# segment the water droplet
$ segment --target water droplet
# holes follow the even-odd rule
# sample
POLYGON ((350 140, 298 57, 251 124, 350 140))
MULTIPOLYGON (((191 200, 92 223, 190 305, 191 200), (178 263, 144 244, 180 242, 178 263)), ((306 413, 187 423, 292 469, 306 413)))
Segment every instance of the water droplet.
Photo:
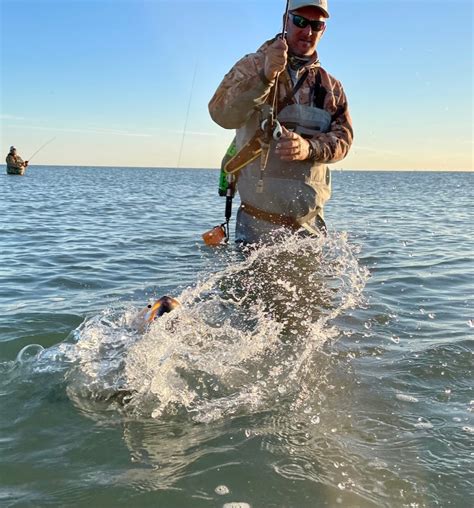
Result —
POLYGON ((39 355, 45 349, 41 345, 37 344, 30 344, 21 349, 16 358, 17 363, 22 363, 33 359, 39 355))
POLYGON ((224 485, 220 485, 215 488, 215 493, 222 496, 230 493, 230 491, 228 487, 224 485))
POLYGON ((401 393, 397 393, 396 396, 397 399, 401 401, 413 403, 415 403, 419 402, 419 399, 413 396, 406 394, 401 393))
POLYGON ((427 429, 425 430, 431 429, 433 428, 433 424, 427 421, 422 421, 422 419, 420 417, 419 420, 414 426, 419 429, 427 429))

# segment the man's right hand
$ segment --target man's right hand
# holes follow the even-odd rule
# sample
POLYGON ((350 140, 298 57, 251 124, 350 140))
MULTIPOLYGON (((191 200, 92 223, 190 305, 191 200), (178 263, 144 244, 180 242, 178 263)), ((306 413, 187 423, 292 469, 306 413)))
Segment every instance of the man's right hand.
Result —
POLYGON ((267 51, 265 60, 264 69, 265 76, 270 82, 276 79, 277 75, 282 72, 283 72, 287 65, 288 47, 286 40, 278 38, 270 45, 267 51))

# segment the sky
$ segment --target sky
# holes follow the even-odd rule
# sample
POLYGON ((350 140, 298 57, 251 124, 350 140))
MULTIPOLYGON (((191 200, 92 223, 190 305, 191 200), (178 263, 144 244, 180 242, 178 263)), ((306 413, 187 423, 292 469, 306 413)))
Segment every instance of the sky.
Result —
MULTIPOLYGON (((43 144, 54 138, 34 159, 35 164, 159 167, 217 167, 234 133, 212 123, 207 105, 226 72, 244 55, 256 51, 260 45, 280 31, 285 0, 0 0, 1 49, 0 104, 0 148, 5 155, 13 143, 26 160, 43 144)), ((342 169, 431 170, 473 170, 473 42, 471 1, 464 0, 329 0, 330 20, 318 50, 323 67, 341 81, 348 97, 356 137, 349 157, 333 166, 342 169)))

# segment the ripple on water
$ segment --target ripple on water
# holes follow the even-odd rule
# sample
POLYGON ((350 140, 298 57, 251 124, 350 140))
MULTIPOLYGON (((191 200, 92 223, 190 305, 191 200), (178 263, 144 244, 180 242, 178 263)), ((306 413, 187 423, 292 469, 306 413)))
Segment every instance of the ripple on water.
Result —
POLYGON ((303 405, 304 393, 311 394, 309 386, 319 370, 314 364, 315 352, 336 332, 327 323, 347 308, 356 304, 367 274, 358 266, 345 238, 335 237, 326 241, 290 238, 285 244, 263 248, 203 280, 193 288, 187 288, 179 298, 183 304, 181 308, 163 318, 142 337, 130 329, 130 315, 108 313, 84 323, 78 334, 79 341, 67 352, 77 360, 77 367, 68 374, 69 392, 77 403, 88 392, 88 397, 99 398, 114 389, 131 394, 126 404, 132 411, 158 418, 184 409, 196 421, 207 422, 249 411, 266 408, 277 400, 283 401, 296 391, 300 392, 296 403, 303 405), (302 293, 297 295, 294 280, 298 275, 319 282, 299 289, 302 293))
POLYGON ((106 500, 112 486, 124 502, 150 499, 169 507, 216 503, 310 507, 316 498, 322 506, 461 506, 471 491, 472 433, 472 348, 467 336, 472 328, 472 239, 469 231, 470 183, 458 174, 349 173, 334 175, 334 197, 327 211, 332 230, 350 230, 351 242, 337 234, 315 249, 300 243, 288 246, 288 256, 271 248, 248 260, 229 253, 219 256, 195 245, 201 232, 216 221, 216 203, 213 173, 114 169, 73 169, 35 168, 20 182, 1 176, 2 266, 0 333, 3 341, 0 386, 2 429, 13 438, 2 448, 1 463, 22 489, 4 485, 4 493, 22 502, 94 504, 94 493, 106 500), (165 291, 180 293, 186 310, 170 316, 142 338, 129 327, 136 305, 165 291), (12 361, 23 347, 34 342, 46 349, 33 354, 23 363, 12 361), (229 497, 218 497, 215 487, 229 485, 229 497), (182 222, 182 203, 190 210, 200 210, 182 222), (362 304, 360 294, 364 284, 369 302, 362 304), (456 187, 455 203, 444 190, 456 187), (349 247, 355 243, 363 245, 360 253, 349 247), (63 340, 85 319, 75 335, 63 340), (371 279, 362 266, 370 267, 371 279))

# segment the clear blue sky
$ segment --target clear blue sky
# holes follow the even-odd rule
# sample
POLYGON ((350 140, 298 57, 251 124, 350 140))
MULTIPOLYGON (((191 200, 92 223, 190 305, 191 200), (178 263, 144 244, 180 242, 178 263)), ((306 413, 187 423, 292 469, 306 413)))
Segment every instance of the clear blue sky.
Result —
MULTIPOLYGON (((16 144, 25 158, 54 135, 57 139, 35 159, 38 164, 177 166, 188 102, 190 107, 181 162, 181 167, 217 167, 232 133, 212 124, 206 106, 225 73, 243 55, 253 51, 280 30, 285 0, 1 0, 1 148, 6 155, 10 144, 16 144)), ((472 8, 470 0, 402 0, 328 0, 332 17, 318 50, 323 66, 343 83, 350 102, 356 136, 353 152, 338 167, 361 169, 470 169, 472 165, 472 8)))

